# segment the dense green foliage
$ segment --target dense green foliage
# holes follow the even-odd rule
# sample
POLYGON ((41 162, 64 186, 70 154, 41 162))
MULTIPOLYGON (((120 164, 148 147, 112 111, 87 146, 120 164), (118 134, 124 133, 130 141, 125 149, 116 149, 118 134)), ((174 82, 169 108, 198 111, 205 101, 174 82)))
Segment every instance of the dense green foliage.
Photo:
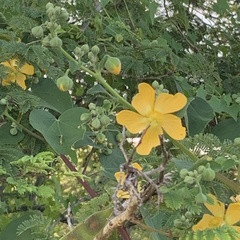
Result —
MULTIPOLYGON (((15 239, 42 240, 71 239, 93 238, 97 233, 93 232, 91 223, 96 224, 98 231, 105 225, 117 201, 113 196, 118 185, 114 175, 126 161, 125 154, 131 161, 140 163, 144 171, 152 171, 151 181, 139 175, 138 182, 145 189, 157 179, 159 172, 153 171, 166 162, 165 176, 150 197, 140 204, 135 219, 123 226, 130 231, 124 236, 124 229, 113 232, 110 239, 150 239, 158 240, 176 239, 210 239, 214 236, 221 236, 225 239, 239 239, 239 234, 228 225, 212 230, 193 232, 191 227, 198 222, 207 211, 203 205, 209 192, 214 193, 222 202, 231 203, 230 197, 240 194, 240 143, 240 64, 239 60, 240 44, 239 26, 240 20, 240 6, 238 1, 218 0, 214 1, 190 0, 155 1, 151 0, 51 1, 52 5, 46 1, 25 0, 21 1, 0 0, 0 63, 17 58, 20 67, 27 63, 34 67, 34 75, 27 77, 25 90, 15 83, 4 87, 4 81, 8 76, 7 67, 0 64, 0 151, 0 239, 9 240, 15 239), (181 143, 170 138, 163 147, 157 147, 147 156, 134 155, 133 146, 130 142, 121 144, 125 133, 114 117, 121 109, 132 107, 129 103, 137 91, 138 83, 147 82, 157 91, 173 93, 181 92, 189 99, 186 107, 177 114, 183 118, 183 123, 187 130, 187 136, 181 143), (207 172, 207 177, 199 170, 202 165, 207 172), (72 231, 69 218, 77 228, 72 231), (105 65, 109 58, 114 66, 105 65)), ((126 131, 126 137, 137 137, 126 131)))

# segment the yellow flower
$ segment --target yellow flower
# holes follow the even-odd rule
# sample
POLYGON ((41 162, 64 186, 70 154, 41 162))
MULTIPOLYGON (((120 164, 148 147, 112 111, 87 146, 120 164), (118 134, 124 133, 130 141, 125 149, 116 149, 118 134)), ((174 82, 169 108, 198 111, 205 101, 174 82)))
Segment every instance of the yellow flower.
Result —
POLYGON ((207 229, 216 228, 225 225, 231 226, 240 233, 240 227, 238 226, 232 226, 236 223, 240 221, 240 203, 238 202, 229 204, 229 205, 226 211, 225 212, 225 207, 224 203, 220 202, 214 195, 210 194, 207 196, 211 197, 214 201, 214 204, 210 204, 206 203, 204 204, 208 210, 212 213, 212 215, 208 214, 204 214, 202 219, 195 225, 192 228, 193 231, 199 230, 201 231, 207 229))
POLYGON ((124 110, 118 113, 116 117, 118 123, 125 126, 128 130, 130 132, 134 134, 144 131, 140 143, 137 147, 137 153, 143 155, 148 155, 153 147, 160 145, 159 135, 161 135, 165 132, 172 138, 177 140, 181 140, 185 138, 186 134, 186 129, 182 126, 181 119, 175 115, 171 114, 180 110, 185 106, 187 102, 187 98, 183 94, 179 93, 174 95, 166 93, 161 93, 159 96, 155 97, 155 91, 148 83, 142 83, 138 85, 139 93, 133 97, 132 102, 133 107, 137 110, 138 113, 128 110, 124 110))
POLYGON ((2 82, 2 86, 6 86, 16 82, 21 88, 25 90, 26 88, 25 79, 26 81, 26 75, 33 75, 34 73, 34 68, 33 66, 26 63, 23 66, 19 67, 18 65, 18 61, 15 59, 11 59, 11 60, 4 62, 0 63, 3 65, 8 68, 7 73, 8 74, 7 78, 3 79, 2 82))

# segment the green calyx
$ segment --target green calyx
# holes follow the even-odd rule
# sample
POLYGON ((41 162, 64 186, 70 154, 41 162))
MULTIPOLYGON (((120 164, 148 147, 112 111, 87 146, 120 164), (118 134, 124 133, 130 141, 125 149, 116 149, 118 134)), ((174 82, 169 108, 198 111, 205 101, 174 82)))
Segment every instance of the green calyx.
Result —
POLYGON ((73 81, 70 77, 69 79, 68 72, 69 74, 69 69, 68 69, 65 74, 61 77, 57 79, 56 83, 58 87, 61 91, 67 91, 72 89, 73 85, 73 81))

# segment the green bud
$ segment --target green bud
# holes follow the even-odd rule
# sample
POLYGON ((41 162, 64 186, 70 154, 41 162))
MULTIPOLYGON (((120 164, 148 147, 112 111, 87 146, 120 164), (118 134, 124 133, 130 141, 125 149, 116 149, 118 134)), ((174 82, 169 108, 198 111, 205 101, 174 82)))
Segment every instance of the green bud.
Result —
POLYGON ((80 47, 76 47, 74 50, 74 52, 78 57, 82 57, 84 54, 84 53, 80 47))
POLYGON ((83 113, 82 115, 81 113, 80 120, 82 121, 86 121, 90 120, 91 116, 91 114, 87 113, 83 113))
POLYGON ((31 32, 34 37, 39 38, 43 37, 44 33, 43 32, 43 28, 40 26, 35 26, 37 27, 32 28, 31 32))
POLYGON ((239 145, 240 145, 240 137, 234 139, 234 144, 239 145))
POLYGON ((180 173, 180 177, 184 179, 188 174, 188 170, 183 168, 182 170, 181 168, 179 175, 180 173))
POLYGON ((193 184, 194 182, 194 178, 190 176, 187 176, 184 178, 184 182, 189 184, 193 184))
POLYGON ((105 69, 109 72, 115 75, 116 75, 120 74, 121 70, 121 62, 119 58, 115 57, 111 57, 109 56, 106 61, 104 65, 105 69))
POLYGON ((68 20, 69 16, 69 13, 66 11, 68 10, 62 9, 60 15, 61 19, 65 20, 64 21, 68 20))
POLYGON ((55 9, 53 7, 49 7, 51 8, 48 8, 46 12, 49 18, 51 19, 55 17, 55 9))
POLYGON ((202 172, 201 177, 202 175, 202 180, 207 181, 213 181, 213 178, 214 180, 216 174, 214 170, 213 171, 210 167, 208 168, 207 168, 202 172))
POLYGON ((88 106, 90 110, 95 110, 96 108, 96 104, 92 103, 91 102, 88 106))
POLYGON ((67 91, 72 89, 73 85, 73 80, 70 78, 68 76, 69 68, 64 75, 64 76, 61 77, 57 79, 56 83, 58 87, 61 91, 67 91))
POLYGON ((89 60, 92 62, 96 62, 96 56, 91 52, 89 52, 88 55, 89 60))
POLYGON ((179 219, 175 219, 174 222, 174 226, 178 228, 181 228, 182 226, 182 221, 179 219))
POLYGON ((89 45, 87 44, 85 44, 81 46, 81 51, 84 53, 82 54, 87 54, 89 51, 89 45))
POLYGON ((154 47, 158 46, 158 41, 157 40, 153 40, 150 44, 150 46, 154 47))
POLYGON ((94 118, 91 124, 91 126, 95 129, 99 129, 101 127, 101 123, 99 119, 98 118, 94 118))
POLYGON ((61 7, 57 6, 53 9, 55 9, 55 13, 59 15, 61 14, 61 7))
POLYGON ((195 201, 198 203, 205 203, 207 200, 207 196, 205 195, 201 192, 199 193, 195 196, 195 201))
POLYGON ((107 116, 103 114, 100 118, 100 121, 103 126, 105 126, 109 124, 110 122, 110 118, 107 116))
POLYGON ((103 143, 106 138, 106 136, 102 133, 98 133, 96 136, 96 138, 99 143, 103 143))
POLYGON ((94 55, 98 55, 99 51, 100 53, 100 48, 96 45, 94 45, 91 49, 91 51, 94 55))
POLYGON ((158 89, 159 85, 158 81, 154 80, 156 81, 152 82, 152 86, 154 89, 158 89))
POLYGON ((121 142, 123 139, 123 134, 122 133, 118 133, 116 136, 116 140, 119 142, 121 142))
POLYGON ((122 34, 116 34, 115 37, 115 41, 118 43, 122 41, 123 41, 123 37, 122 34))
POLYGON ((15 128, 11 128, 10 130, 10 134, 14 136, 15 134, 16 136, 18 132, 17 128, 13 127, 15 128))
POLYGON ((103 104, 103 108, 108 111, 111 109, 111 102, 109 100, 105 99, 104 98, 103 104))
POLYGON ((240 97, 237 97, 235 100, 235 102, 239 104, 240 102, 240 97))
POLYGON ((189 171, 188 174, 189 176, 194 177, 194 172, 193 171, 189 171))
POLYGON ((61 47, 62 45, 62 40, 57 36, 53 37, 49 42, 50 46, 53 47, 61 47))
POLYGON ((192 213, 188 211, 185 213, 186 218, 192 218, 192 213))
POLYGON ((202 173, 206 168, 205 166, 201 165, 198 167, 198 173, 202 173))
POLYGON ((42 45, 45 46, 50 46, 50 41, 49 36, 47 36, 43 38, 42 41, 42 45))
POLYGON ((106 148, 106 150, 105 148, 103 153, 107 155, 108 155, 112 154, 112 150, 108 148, 106 148))
POLYGON ((46 9, 53 8, 55 6, 51 3, 49 1, 46 5, 46 9))

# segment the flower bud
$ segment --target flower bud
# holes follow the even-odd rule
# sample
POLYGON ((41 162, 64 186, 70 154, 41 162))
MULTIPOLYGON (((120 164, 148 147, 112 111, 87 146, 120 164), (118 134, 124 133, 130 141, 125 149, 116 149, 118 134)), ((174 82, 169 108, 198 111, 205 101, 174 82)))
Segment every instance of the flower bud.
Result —
POLYGON ((118 75, 121 71, 121 60, 120 62, 119 58, 115 57, 108 57, 104 65, 104 66, 108 72, 113 73, 111 74, 118 75))
POLYGON ((104 114, 100 117, 100 121, 103 126, 105 126, 109 124, 110 122, 110 118, 104 114))
POLYGON ((55 6, 51 3, 49 1, 46 5, 46 9, 53 8, 55 6))
POLYGON ((95 129, 99 129, 101 127, 101 123, 99 119, 97 118, 93 119, 93 120, 91 124, 91 126, 95 129))
POLYGON ((181 169, 180 173, 179 173, 181 178, 185 178, 188 174, 188 170, 184 168, 182 169, 181 169))
POLYGON ((42 41, 42 45, 48 47, 46 46, 50 46, 50 40, 48 36, 47 36, 43 38, 42 41))
POLYGON ((89 45, 87 44, 85 44, 81 46, 81 50, 83 53, 83 55, 88 53, 89 51, 89 45))
POLYGON ((96 136, 96 138, 99 143, 103 143, 106 138, 106 136, 102 133, 98 133, 96 136))
POLYGON ((201 177, 202 175, 202 180, 207 181, 211 181, 215 178, 215 174, 216 176, 214 169, 213 171, 210 167, 208 168, 207 168, 202 172, 201 177))
POLYGON ((86 121, 90 120, 91 116, 91 114, 87 113, 83 113, 82 115, 81 113, 80 120, 82 121, 86 121))
POLYGON ((56 83, 58 87, 61 91, 67 91, 72 89, 73 85, 73 80, 70 78, 68 76, 69 68, 64 75, 64 76, 61 77, 57 79, 56 83))
POLYGON ((17 128, 13 127, 15 128, 11 128, 10 130, 10 134, 14 136, 17 135, 18 131, 17 128))
POLYGON ((62 18, 64 21, 68 20, 69 16, 69 12, 68 14, 67 10, 63 9, 62 10, 60 13, 61 20, 62 18))
POLYGON ((53 37, 49 42, 50 46, 53 47, 61 47, 62 45, 62 40, 57 36, 53 37))
POLYGON ((43 37, 43 28, 41 26, 37 26, 33 28, 32 28, 31 32, 34 37, 39 38, 43 37))
POLYGON ((105 99, 104 98, 103 104, 103 108, 108 111, 109 111, 111 107, 111 102, 109 100, 105 99))
POLYGON ((181 228, 182 226, 182 221, 179 219, 175 219, 174 222, 174 226, 178 228, 181 228))
POLYGON ((115 41, 118 43, 122 41, 123 39, 123 38, 122 34, 116 34, 115 37, 115 41))
POLYGON ((234 144, 239 145, 240 145, 240 137, 234 139, 234 144))
POLYGON ((96 104, 92 103, 91 102, 88 106, 90 110, 95 110, 96 108, 96 104))
POLYGON ((118 133, 116 136, 116 140, 117 142, 121 142, 123 139, 123 134, 122 133, 118 133))
POLYGON ((202 173, 206 168, 205 166, 201 165, 198 167, 198 173, 202 173))
POLYGON ((190 176, 187 176, 184 178, 184 182, 189 184, 193 184, 194 182, 194 178, 190 176))
POLYGON ((158 89, 159 85, 158 80, 157 82, 156 80, 152 82, 152 86, 154 89, 158 89))
POLYGON ((91 52, 95 55, 99 55, 98 54, 100 51, 99 47, 96 45, 95 45, 91 48, 91 52))
POLYGON ((199 203, 205 203, 207 200, 207 196, 205 195, 201 192, 199 193, 195 196, 195 199, 198 204, 199 203))

